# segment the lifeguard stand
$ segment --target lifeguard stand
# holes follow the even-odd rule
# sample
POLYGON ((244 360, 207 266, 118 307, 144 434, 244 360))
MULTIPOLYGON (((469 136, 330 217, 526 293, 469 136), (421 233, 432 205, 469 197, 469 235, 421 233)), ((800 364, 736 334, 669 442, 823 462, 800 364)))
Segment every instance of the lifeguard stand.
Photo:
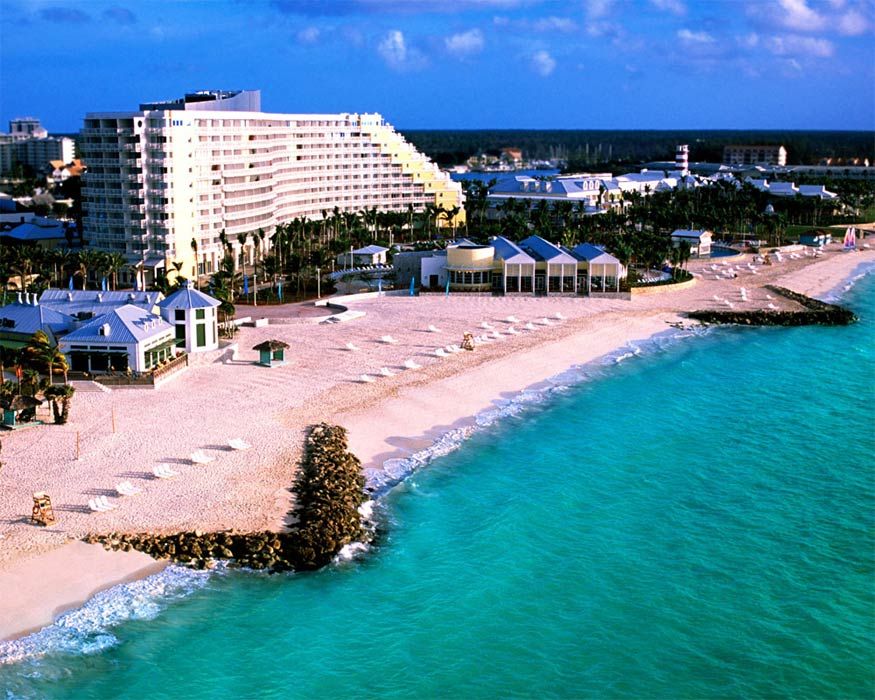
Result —
POLYGON ((55 523, 55 518, 51 501, 49 495, 43 492, 37 492, 33 494, 33 507, 32 511, 31 522, 40 525, 47 526, 55 523))

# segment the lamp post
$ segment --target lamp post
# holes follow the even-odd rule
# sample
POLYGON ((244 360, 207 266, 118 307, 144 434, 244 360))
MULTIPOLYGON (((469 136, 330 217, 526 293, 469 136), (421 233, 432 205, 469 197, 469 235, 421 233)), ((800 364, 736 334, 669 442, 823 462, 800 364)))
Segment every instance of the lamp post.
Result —
POLYGON ((318 267, 316 268, 317 278, 317 298, 321 298, 321 283, 320 268, 318 267))

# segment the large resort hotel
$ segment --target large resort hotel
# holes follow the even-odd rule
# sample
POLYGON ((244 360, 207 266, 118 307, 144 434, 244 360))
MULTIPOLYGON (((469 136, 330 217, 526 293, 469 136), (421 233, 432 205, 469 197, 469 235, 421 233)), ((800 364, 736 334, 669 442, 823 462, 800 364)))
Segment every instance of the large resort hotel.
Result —
MULTIPOLYGON (((83 229, 90 246, 109 252, 118 252, 143 270, 141 284, 151 284, 155 277, 174 272, 171 262, 181 263, 180 274, 189 278, 214 273, 225 254, 221 233, 233 249, 236 264, 253 262, 256 243, 252 235, 259 231, 272 236, 276 226, 298 218, 319 219, 336 207, 343 213, 375 208, 380 211, 419 211, 429 204, 459 211, 451 225, 464 222, 463 189, 376 114, 278 114, 261 112, 260 91, 198 91, 175 101, 141 104, 138 112, 88 113, 80 137, 81 156, 88 166, 83 185, 83 229), (240 233, 249 236, 244 245, 238 239, 240 233)), ((124 270, 121 283, 132 283, 124 270)))

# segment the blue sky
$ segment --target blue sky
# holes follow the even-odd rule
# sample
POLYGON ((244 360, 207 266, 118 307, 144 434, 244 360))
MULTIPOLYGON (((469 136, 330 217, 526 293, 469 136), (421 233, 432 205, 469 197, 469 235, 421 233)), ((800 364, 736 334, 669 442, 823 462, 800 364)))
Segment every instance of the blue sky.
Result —
POLYGON ((379 112, 399 128, 686 128, 875 129, 875 0, 327 0, 80 0, 0 0, 0 125, 19 115, 37 115, 51 132, 77 131, 87 111, 132 110, 142 101, 173 98, 196 88, 260 88, 265 112, 379 112))

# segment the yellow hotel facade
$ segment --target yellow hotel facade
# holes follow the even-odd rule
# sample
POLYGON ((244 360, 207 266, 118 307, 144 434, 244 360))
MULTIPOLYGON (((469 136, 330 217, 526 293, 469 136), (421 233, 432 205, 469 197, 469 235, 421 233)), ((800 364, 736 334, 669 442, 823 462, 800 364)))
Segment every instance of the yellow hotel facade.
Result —
POLYGON ((190 278, 215 272, 224 254, 219 232, 224 232, 237 260, 253 261, 255 243, 251 235, 260 229, 270 236, 277 226, 298 218, 321 219, 324 212, 355 212, 375 208, 380 211, 421 211, 428 203, 448 210, 459 207, 451 226, 465 222, 464 197, 462 188, 377 114, 281 114, 261 112, 260 91, 197 91, 175 101, 141 104, 138 112, 87 113, 80 135, 80 151, 88 169, 83 181, 83 234, 93 248, 124 254, 132 265, 141 265, 146 284, 158 275, 176 272, 171 263, 181 263, 180 274, 190 278), (241 246, 237 235, 248 234, 247 244, 241 246))

